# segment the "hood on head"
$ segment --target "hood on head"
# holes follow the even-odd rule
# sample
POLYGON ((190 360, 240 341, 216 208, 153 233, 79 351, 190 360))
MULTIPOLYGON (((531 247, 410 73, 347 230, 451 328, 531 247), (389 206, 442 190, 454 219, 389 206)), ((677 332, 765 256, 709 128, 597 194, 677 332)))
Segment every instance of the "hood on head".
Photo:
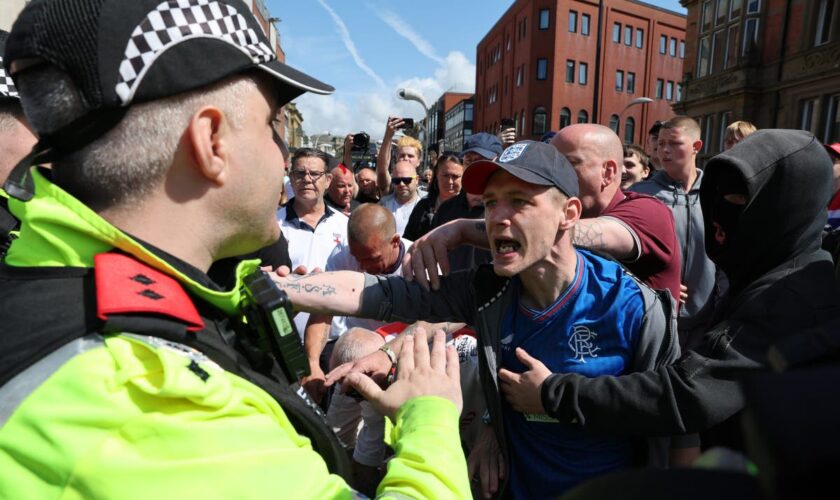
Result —
POLYGON ((826 151, 813 135, 805 131, 768 129, 759 131, 747 137, 729 150, 714 157, 706 165, 700 193, 705 229, 707 253, 712 243, 715 231, 712 225, 711 211, 719 182, 733 170, 745 180, 748 200, 739 218, 733 250, 736 266, 726 272, 733 290, 741 289, 759 277, 795 256, 815 251, 820 248, 822 231, 827 220, 827 206, 832 194, 832 164, 826 151))

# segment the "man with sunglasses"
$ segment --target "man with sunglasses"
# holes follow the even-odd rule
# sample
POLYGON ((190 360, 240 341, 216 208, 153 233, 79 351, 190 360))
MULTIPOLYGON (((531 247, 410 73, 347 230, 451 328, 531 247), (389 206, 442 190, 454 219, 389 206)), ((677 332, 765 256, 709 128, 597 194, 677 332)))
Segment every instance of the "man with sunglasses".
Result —
MULTIPOLYGON (((277 211, 277 219, 282 233, 289 242, 289 253, 293 269, 303 265, 308 271, 317 268, 324 269, 328 258, 335 248, 346 246, 348 217, 324 203, 324 195, 332 179, 332 175, 328 172, 329 158, 327 154, 319 150, 311 148, 299 148, 293 155, 289 174, 295 195, 286 205, 277 211)), ((295 318, 295 323, 301 336, 304 332, 309 314, 298 314, 295 318)))
POLYGON ((394 188, 393 193, 382 198, 379 203, 393 213, 397 226, 397 234, 403 234, 411 214, 415 206, 419 202, 420 198, 417 191, 419 180, 415 166, 407 160, 399 160, 395 165, 391 182, 394 188))

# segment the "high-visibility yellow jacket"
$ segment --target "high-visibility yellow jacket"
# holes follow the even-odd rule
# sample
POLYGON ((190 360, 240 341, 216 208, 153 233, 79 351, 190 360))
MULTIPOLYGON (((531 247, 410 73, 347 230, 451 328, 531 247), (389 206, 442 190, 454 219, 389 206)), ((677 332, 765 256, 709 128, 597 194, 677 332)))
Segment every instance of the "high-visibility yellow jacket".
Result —
MULTIPOLYGON (((308 439, 299 435, 278 403, 261 388, 221 368, 197 351, 159 338, 128 332, 104 335, 94 331, 46 355, 0 387, 0 498, 19 499, 72 498, 358 498, 340 477, 330 474, 323 459, 313 450, 308 439)), ((228 292, 212 290, 195 282, 34 171, 36 197, 26 203, 11 199, 10 208, 23 221, 20 236, 11 247, 5 263, 13 268, 78 267, 92 267, 95 254, 117 249, 176 279, 190 294, 233 316, 239 313, 239 286, 228 292)), ((403 498, 465 498, 470 496, 466 467, 458 434, 458 411, 452 403, 437 397, 419 397, 408 402, 399 410, 391 436, 396 453, 378 490, 379 496, 403 498)), ((51 307, 35 298, 14 296, 15 280, 0 279, 0 295, 17 304, 31 302, 33 309, 51 307)), ((33 313, 0 306, 0 326, 15 315, 33 313)), ((0 345, 9 345, 1 337, 33 334, 0 328, 0 345)), ((240 276, 258 266, 253 261, 240 264, 240 276)))

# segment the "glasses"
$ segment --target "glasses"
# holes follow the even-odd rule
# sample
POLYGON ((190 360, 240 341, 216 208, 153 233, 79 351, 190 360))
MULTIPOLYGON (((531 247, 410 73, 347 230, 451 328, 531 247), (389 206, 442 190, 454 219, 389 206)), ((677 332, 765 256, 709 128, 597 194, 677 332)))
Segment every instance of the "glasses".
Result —
POLYGON ((410 177, 394 177, 392 178, 392 182, 397 185, 402 184, 408 185, 418 177, 416 176, 412 176, 410 177))
POLYGON ((325 175, 326 171, 319 171, 297 170, 292 170, 290 173, 294 179, 300 181, 305 180, 306 177, 309 176, 313 182, 318 180, 325 175))

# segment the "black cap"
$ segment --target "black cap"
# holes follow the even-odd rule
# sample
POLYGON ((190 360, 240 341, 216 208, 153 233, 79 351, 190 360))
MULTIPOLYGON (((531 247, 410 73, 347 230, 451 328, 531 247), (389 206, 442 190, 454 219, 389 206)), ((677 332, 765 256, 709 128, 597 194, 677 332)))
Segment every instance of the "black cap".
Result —
POLYGON ((28 60, 44 61, 59 68, 69 75, 79 88, 88 109, 124 107, 132 103, 149 101, 200 88, 251 68, 258 68, 275 78, 280 84, 281 105, 308 91, 323 94, 332 93, 333 88, 278 61, 269 41, 254 16, 242 0, 63 0, 57 1, 33 1, 24 8, 14 25, 6 47, 4 64, 8 71, 13 62, 28 60))
POLYGON ((482 132, 470 135, 465 141, 464 149, 461 153, 461 157, 469 152, 474 152, 487 159, 493 159, 497 157, 501 154, 503 149, 502 144, 498 137, 488 133, 482 132))
POLYGON ((12 79, 3 66, 3 54, 9 33, 0 29, 0 105, 9 102, 18 102, 19 100, 18 92, 12 79))
POLYGON ((467 169, 463 178, 463 186, 467 193, 474 194, 482 194, 491 176, 500 169, 505 171, 521 180, 532 184, 556 187, 568 197, 577 197, 579 192, 578 178, 572 166, 565 157, 552 145, 540 142, 530 141, 520 141, 508 147, 496 161, 490 161, 484 160, 473 163, 467 169))

